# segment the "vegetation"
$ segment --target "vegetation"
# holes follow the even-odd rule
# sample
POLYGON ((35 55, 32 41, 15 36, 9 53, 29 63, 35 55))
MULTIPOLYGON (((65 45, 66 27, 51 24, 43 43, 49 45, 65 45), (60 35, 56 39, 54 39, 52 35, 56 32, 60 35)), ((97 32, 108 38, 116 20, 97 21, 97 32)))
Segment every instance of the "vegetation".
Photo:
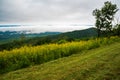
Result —
POLYGON ((55 60, 55 61, 48 62, 40 65, 35 66, 31 66, 31 67, 19 70, 5 74, 0 76, 0 80, 120 80, 120 75, 119 77, 120 71, 120 46, 119 48, 120 44, 119 42, 116 42, 116 43, 105 46, 103 46, 99 48, 91 50, 86 51, 81 53, 82 52, 77 52, 79 53, 68 57, 67 57, 55 60))
POLYGON ((92 37, 96 37, 97 35, 96 29, 94 28, 88 28, 90 29, 81 30, 70 32, 62 33, 57 35, 53 35, 44 37, 37 37, 29 39, 25 38, 24 35, 21 35, 20 40, 14 40, 11 42, 3 44, 0 44, 0 51, 7 50, 11 50, 15 48, 19 48, 26 45, 29 46, 27 45, 35 46, 45 44, 54 43, 58 43, 63 40, 70 42, 71 41, 75 41, 77 39, 81 40, 82 39, 86 40, 92 37))
POLYGON ((114 35, 120 36, 120 24, 116 24, 114 30, 113 28, 114 35))
POLYGON ((81 52, 92 49, 96 48, 103 45, 107 45, 113 42, 119 41, 120 39, 120 38, 116 37, 112 37, 109 39, 105 38, 95 39, 91 40, 93 39, 86 41, 75 42, 71 42, 60 44, 51 44, 39 46, 32 47, 30 46, 26 46, 22 47, 19 49, 14 49, 10 51, 4 51, 0 52, 0 73, 3 73, 18 69, 27 67, 31 65, 39 64, 60 58, 69 56, 73 54, 76 54, 77 52, 81 52))
MULTIPOLYGON (((32 33, 25 31, 7 31, 3 32, 5 31, 0 31, 0 44, 2 44, 4 42, 9 42, 13 40, 18 40, 22 38, 28 39, 26 38, 30 39, 28 38, 41 37, 52 35, 62 34, 59 32, 51 32, 37 33, 32 33)), ((4 26, 4 25, 3 24, 3 26, 4 26)))
POLYGON ((96 20, 96 24, 95 24, 97 28, 98 32, 98 38, 100 36, 101 32, 102 32, 106 33, 103 35, 110 33, 112 33, 113 26, 112 23, 114 19, 114 16, 118 10, 117 5, 116 4, 112 4, 112 3, 108 1, 106 2, 105 2, 103 7, 99 10, 100 9, 95 9, 93 12, 93 16, 95 16, 96 20))
POLYGON ((92 28, 84 30, 69 32, 56 35, 43 37, 39 37, 28 39, 26 39, 25 35, 21 34, 20 40, 5 44, 0 44, 0 80, 51 80, 102 80, 120 80, 119 73, 120 75, 120 63, 119 65, 120 59, 120 46, 120 37, 117 36, 120 36, 120 25, 119 23, 114 26, 114 29, 112 23, 115 14, 118 10, 116 5, 111 3, 112 2, 107 1, 101 9, 97 9, 93 11, 93 14, 96 18, 96 24, 97 30, 96 28, 92 28), (100 38, 96 38, 97 34, 100 38), (27 68, 25 70, 21 68, 27 68), (105 37, 105 36, 109 36, 110 37, 105 37), (34 66, 34 65, 38 65, 39 66, 34 66), (21 69, 23 70, 17 70, 21 69))

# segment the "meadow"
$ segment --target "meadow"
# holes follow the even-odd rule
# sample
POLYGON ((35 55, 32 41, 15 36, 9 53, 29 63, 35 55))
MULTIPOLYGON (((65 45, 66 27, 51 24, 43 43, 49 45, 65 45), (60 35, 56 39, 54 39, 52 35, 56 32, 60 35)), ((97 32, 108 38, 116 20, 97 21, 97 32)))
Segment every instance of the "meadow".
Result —
POLYGON ((120 41, 120 38, 118 37, 112 37, 108 38, 100 38, 92 39, 85 41, 74 42, 70 42, 59 44, 55 43, 57 44, 46 44, 39 46, 33 46, 35 47, 29 46, 25 46, 18 49, 17 48, 10 51, 6 51, 6 50, 0 52, 0 72, 1 74, 4 73, 12 71, 23 68, 27 68, 26 67, 35 65, 44 63, 49 61, 56 60, 56 59, 70 56, 70 55, 79 53, 79 54, 85 51, 100 47, 100 46, 102 47, 103 45, 107 45, 120 41))
POLYGON ((71 55, 71 56, 60 58, 56 60, 50 61, 39 65, 31 66, 30 67, 21 69, 14 71, 9 72, 4 74, 0 74, 0 80, 120 80, 120 60, 120 42, 116 42, 108 45, 104 45, 98 48, 81 52, 79 52, 76 54, 71 55))

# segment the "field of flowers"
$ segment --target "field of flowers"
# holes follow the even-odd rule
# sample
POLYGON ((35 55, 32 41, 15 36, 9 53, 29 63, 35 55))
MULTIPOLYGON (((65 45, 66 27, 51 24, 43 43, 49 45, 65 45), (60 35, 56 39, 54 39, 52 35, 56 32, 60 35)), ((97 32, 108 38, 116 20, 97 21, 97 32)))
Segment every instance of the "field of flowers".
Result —
POLYGON ((84 51, 96 48, 104 45, 108 45, 112 43, 120 41, 120 38, 118 37, 112 37, 108 38, 101 38, 91 39, 87 41, 71 42, 69 42, 61 44, 49 44, 38 46, 33 46, 35 47, 29 46, 25 46, 18 49, 14 49, 10 51, 3 50, 5 51, 0 52, 0 73, 3 73, 19 69, 27 67, 33 65, 40 64, 53 60, 60 58, 69 56, 73 54, 77 54, 79 52, 83 53, 82 52, 84 51))

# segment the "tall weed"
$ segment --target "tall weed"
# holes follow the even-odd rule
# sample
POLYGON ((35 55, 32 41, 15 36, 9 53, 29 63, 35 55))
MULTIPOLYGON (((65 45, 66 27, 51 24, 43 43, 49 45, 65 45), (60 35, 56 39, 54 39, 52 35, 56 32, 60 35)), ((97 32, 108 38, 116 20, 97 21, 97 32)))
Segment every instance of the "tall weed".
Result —
POLYGON ((22 68, 23 68, 27 67, 31 65, 40 64, 53 60, 60 58, 69 56, 73 54, 87 50, 93 49, 98 47, 101 46, 111 44, 111 43, 119 41, 120 39, 119 37, 113 37, 109 38, 103 38, 91 39, 87 41, 74 42, 70 42, 59 44, 51 44, 39 46, 32 47, 30 46, 25 46, 18 49, 14 49, 10 51, 4 51, 0 52, 0 73, 3 73, 15 70, 22 68))

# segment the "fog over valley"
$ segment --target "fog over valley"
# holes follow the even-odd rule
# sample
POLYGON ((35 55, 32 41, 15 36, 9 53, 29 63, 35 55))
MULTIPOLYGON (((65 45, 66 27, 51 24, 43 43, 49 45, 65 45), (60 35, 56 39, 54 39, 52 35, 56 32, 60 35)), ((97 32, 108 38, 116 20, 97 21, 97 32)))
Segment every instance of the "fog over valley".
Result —
POLYGON ((77 30, 87 29, 88 28, 93 27, 93 25, 87 25, 73 24, 42 24, 40 25, 0 25, 0 31, 25 31, 29 33, 34 33, 49 32, 65 32, 77 30))

